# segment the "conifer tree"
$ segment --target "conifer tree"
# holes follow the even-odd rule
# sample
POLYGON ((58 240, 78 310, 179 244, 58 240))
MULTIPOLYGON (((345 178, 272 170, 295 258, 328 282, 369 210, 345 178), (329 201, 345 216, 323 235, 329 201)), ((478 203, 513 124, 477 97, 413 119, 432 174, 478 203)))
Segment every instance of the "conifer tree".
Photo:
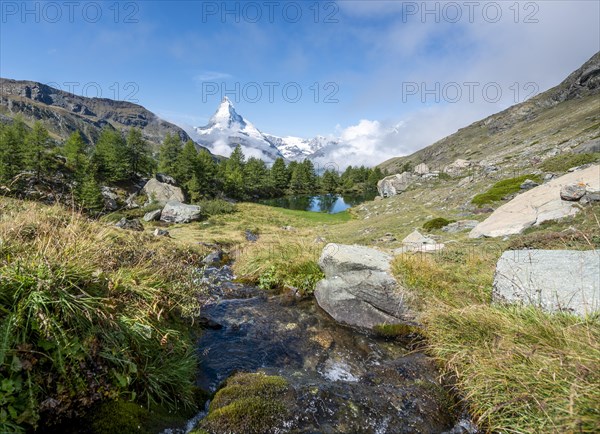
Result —
POLYGON ((167 133, 159 152, 159 158, 158 171, 169 175, 173 176, 177 173, 178 157, 182 150, 182 145, 179 137, 167 133))

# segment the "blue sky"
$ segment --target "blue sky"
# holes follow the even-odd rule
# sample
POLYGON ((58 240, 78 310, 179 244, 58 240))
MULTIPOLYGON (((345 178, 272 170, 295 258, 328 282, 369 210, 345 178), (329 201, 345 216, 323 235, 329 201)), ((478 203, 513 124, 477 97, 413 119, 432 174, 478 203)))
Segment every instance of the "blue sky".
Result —
POLYGON ((204 125, 219 103, 224 89, 240 113, 266 133, 309 137, 317 134, 343 136, 381 158, 413 151, 476 120, 522 100, 527 95, 555 85, 600 49, 600 10, 598 1, 480 2, 472 9, 464 2, 370 2, 350 1, 328 2, 205 2, 193 1, 85 2, 1 2, 0 41, 0 76, 54 83, 94 97, 100 89, 104 97, 133 100, 169 120, 188 125, 204 125), (501 99, 484 95, 482 89, 487 85, 486 91, 501 89, 501 99), (472 99, 467 96, 470 88, 463 83, 474 83, 472 99))

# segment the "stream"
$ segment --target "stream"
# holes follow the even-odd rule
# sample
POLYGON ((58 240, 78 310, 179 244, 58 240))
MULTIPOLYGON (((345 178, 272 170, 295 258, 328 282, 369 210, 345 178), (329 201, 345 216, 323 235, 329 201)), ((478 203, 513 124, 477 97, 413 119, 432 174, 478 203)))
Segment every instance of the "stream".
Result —
MULTIPOLYGON (((238 372, 263 372, 284 377, 295 391, 296 405, 292 412, 294 416, 276 432, 323 433, 476 433, 474 426, 449 409, 453 402, 439 382, 439 373, 432 359, 421 352, 382 338, 338 324, 318 307, 314 299, 300 300, 291 295, 273 296, 257 288, 232 282, 233 273, 229 265, 220 268, 212 267, 204 270, 203 282, 209 286, 209 294, 202 312, 202 322, 211 325, 204 330, 198 342, 200 367, 196 385, 209 392, 215 392, 231 374, 238 372)), ((204 417, 204 411, 196 419, 204 417)))

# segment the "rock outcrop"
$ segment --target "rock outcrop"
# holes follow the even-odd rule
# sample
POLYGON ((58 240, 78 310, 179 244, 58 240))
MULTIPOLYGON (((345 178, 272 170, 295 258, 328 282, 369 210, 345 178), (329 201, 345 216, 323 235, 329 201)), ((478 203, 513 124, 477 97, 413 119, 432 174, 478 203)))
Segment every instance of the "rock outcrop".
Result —
POLYGON ((394 254, 399 255, 405 253, 413 253, 417 252, 426 253, 430 253, 438 251, 445 247, 444 243, 439 243, 435 240, 429 237, 422 235, 419 231, 415 230, 402 240, 403 247, 394 250, 394 254))
POLYGON ((559 250, 517 250, 504 252, 498 262, 494 280, 493 301, 515 303, 535 306, 547 311, 564 311, 581 315, 592 314, 600 309, 600 250, 581 251, 559 250))
POLYGON ((410 185, 414 179, 414 175, 409 172, 404 172, 401 174, 397 174, 386 177, 377 182, 377 188, 380 196, 384 198, 393 196, 402 192, 406 190, 410 185))
POLYGON ((533 225, 538 225, 544 221, 553 220, 575 215, 580 209, 571 201, 566 201, 561 198, 561 191, 564 186, 581 183, 586 187, 582 190, 596 191, 600 189, 600 165, 594 165, 585 169, 569 173, 525 192, 495 210, 489 217, 474 228, 469 235, 471 238, 486 237, 496 237, 516 234, 533 225))
POLYGON ((390 273, 390 266, 391 256, 377 250, 362 246, 333 244, 326 244, 319 260, 319 265, 325 274, 326 278, 318 282, 315 291, 315 297, 318 304, 322 308, 338 322, 346 324, 371 329, 378 324, 393 324, 405 322, 410 316, 397 282, 390 273))
POLYGON ((202 215, 200 206, 194 205, 189 205, 176 201, 172 200, 167 202, 161 213, 160 220, 165 222, 174 223, 187 223, 200 220, 202 215))
POLYGON ((175 186, 169 183, 162 182, 155 178, 151 178, 143 187, 142 192, 147 195, 150 203, 155 203, 164 204, 170 201, 184 202, 185 198, 181 188, 175 186))

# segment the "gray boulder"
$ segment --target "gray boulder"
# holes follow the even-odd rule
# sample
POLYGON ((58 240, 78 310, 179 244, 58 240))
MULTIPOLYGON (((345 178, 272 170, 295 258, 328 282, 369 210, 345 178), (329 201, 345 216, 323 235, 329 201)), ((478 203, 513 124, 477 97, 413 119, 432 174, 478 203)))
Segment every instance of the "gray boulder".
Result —
POLYGON ((172 177, 168 175, 160 173, 156 173, 155 177, 159 182, 169 184, 175 186, 177 185, 176 180, 172 177))
POLYGON ((194 205, 182 204, 181 202, 172 200, 167 202, 161 213, 160 220, 165 222, 174 223, 188 223, 194 221, 200 220, 202 215, 200 206, 194 205))
POLYGON ((560 191, 560 195, 561 199, 568 201, 577 201, 583 197, 586 193, 586 184, 582 182, 580 183, 574 183, 563 185, 560 191))
POLYGON ((183 202, 185 199, 183 192, 180 188, 167 183, 160 182, 157 178, 151 178, 145 185, 141 191, 148 196, 150 203, 156 203, 163 204, 169 201, 183 202))
POLYGON ((530 179, 526 179, 520 186, 520 189, 523 190, 528 190, 538 186, 539 184, 536 182, 530 179))
POLYGON ((114 225, 117 227, 123 229, 131 230, 136 231, 142 231, 144 230, 143 226, 139 221, 138 219, 128 219, 124 217, 114 225))
POLYGON ((396 281, 389 272, 391 256, 377 250, 361 246, 340 245, 331 243, 326 245, 319 260, 319 265, 327 277, 316 284, 315 297, 320 307, 340 323, 371 329, 378 324, 394 324, 404 322, 410 315, 396 281))
POLYGON ((401 174, 397 174, 386 177, 377 182, 377 188, 380 196, 384 198, 393 196, 402 192, 406 190, 411 184, 415 177, 416 176, 409 172, 404 172, 401 174))
POLYGON ((119 209, 118 200, 118 195, 114 191, 114 190, 104 185, 101 189, 101 193, 103 198, 104 204, 104 208, 109 211, 115 211, 119 209))
POLYGON ((160 219, 162 211, 162 209, 156 209, 158 210, 151 211, 145 214, 143 218, 143 220, 147 222, 156 221, 160 219))
POLYGON ((504 302, 535 306, 549 312, 564 311, 580 315, 592 314, 600 309, 600 250, 581 251, 559 250, 516 250, 504 252, 498 262, 494 279, 493 296, 493 302, 504 302))

